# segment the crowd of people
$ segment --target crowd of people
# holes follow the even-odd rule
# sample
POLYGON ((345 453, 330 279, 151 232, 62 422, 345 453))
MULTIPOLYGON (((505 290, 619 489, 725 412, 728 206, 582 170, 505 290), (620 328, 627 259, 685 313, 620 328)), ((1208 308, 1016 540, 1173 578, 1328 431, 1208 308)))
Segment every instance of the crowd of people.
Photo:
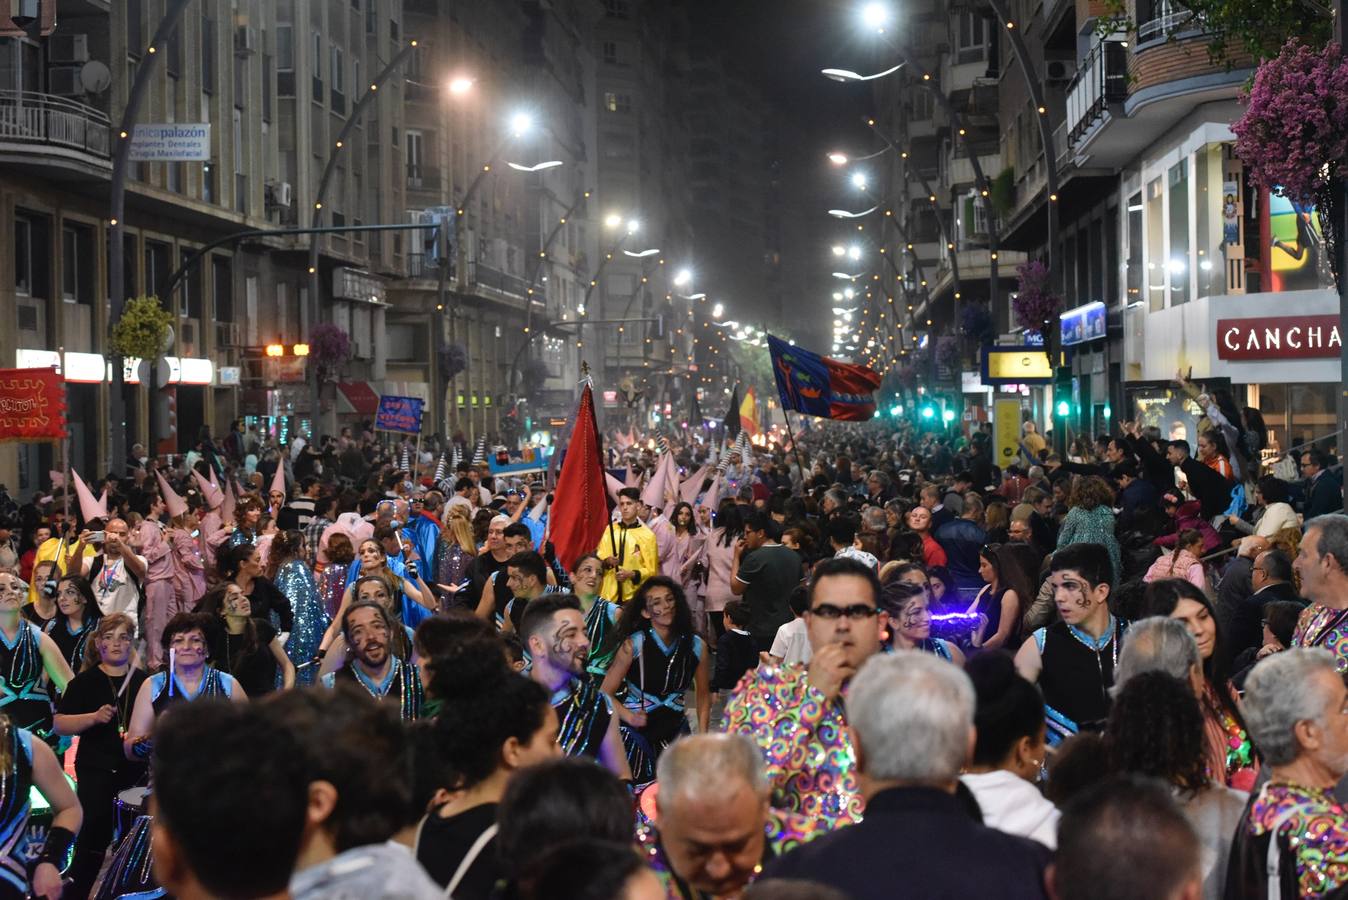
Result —
POLYGON ((167 464, 133 450, 129 471, 89 484, 76 471, 22 504, 0 495, 0 896, 240 898, 837 898, 983 896, 1015 898, 1288 898, 1348 894, 1348 814, 1333 793, 1348 764, 1348 526, 1336 462, 1314 446, 1284 463, 1265 452, 1258 412, 1194 390, 1205 413, 1194 448, 1133 423, 1057 454, 1027 421, 1015 456, 994 460, 988 432, 926 431, 893 422, 814 427, 794 442, 608 441, 610 515, 591 553, 557 558, 544 475, 494 476, 481 446, 387 444, 366 431, 281 446, 242 427, 167 464))

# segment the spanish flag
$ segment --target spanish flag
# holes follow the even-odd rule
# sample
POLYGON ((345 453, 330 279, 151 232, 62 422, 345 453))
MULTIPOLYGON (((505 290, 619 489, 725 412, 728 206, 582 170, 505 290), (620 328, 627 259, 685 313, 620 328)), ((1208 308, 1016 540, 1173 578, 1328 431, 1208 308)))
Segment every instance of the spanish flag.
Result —
POLYGON ((743 430, 747 431, 749 435, 757 435, 760 430, 758 422, 758 411, 754 389, 749 386, 745 391, 739 410, 740 425, 743 430))

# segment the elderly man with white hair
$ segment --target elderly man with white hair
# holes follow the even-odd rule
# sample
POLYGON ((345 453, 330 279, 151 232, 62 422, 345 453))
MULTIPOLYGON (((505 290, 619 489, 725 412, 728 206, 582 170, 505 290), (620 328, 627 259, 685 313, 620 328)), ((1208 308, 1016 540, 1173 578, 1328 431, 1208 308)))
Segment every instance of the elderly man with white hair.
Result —
POLYGON ((657 769, 656 824, 639 828, 637 841, 671 898, 696 897, 736 897, 767 863, 816 834, 821 820, 770 808, 770 785, 761 755, 752 740, 740 734, 712 734, 689 736, 676 741, 661 755, 657 769))
POLYGON ((1145 672, 1159 671, 1191 686, 1196 695, 1201 695, 1204 683, 1200 655, 1196 641, 1181 620, 1158 616, 1153 616, 1136 621, 1130 625, 1119 659, 1114 685, 1109 692, 1116 697, 1129 679, 1145 672))
POLYGON ((990 829, 974 821, 955 793, 958 775, 972 755, 975 741, 973 687, 966 673, 943 660, 914 650, 870 657, 852 681, 847 698, 848 722, 853 733, 858 772, 866 810, 863 821, 821 836, 766 867, 765 878, 812 880, 839 889, 855 900, 887 900, 898 895, 918 897, 1044 898, 1044 875, 1050 856, 1048 849, 1031 840, 990 829))
POLYGON ((1332 792, 1335 784, 1348 773, 1348 691, 1329 650, 1301 648, 1275 654, 1258 663, 1246 681, 1244 712, 1250 734, 1271 770, 1270 779, 1254 797, 1234 838, 1226 895, 1247 898, 1320 897, 1348 887, 1348 815, 1332 792))

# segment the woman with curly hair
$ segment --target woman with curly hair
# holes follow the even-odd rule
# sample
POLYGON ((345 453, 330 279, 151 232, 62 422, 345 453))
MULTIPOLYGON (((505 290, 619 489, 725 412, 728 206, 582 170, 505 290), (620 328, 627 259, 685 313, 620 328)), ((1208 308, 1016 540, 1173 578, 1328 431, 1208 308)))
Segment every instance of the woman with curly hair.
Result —
POLYGON ((664 748, 689 730, 683 698, 689 687, 695 687, 698 728, 701 733, 709 730, 710 708, 710 658, 704 640, 695 633, 692 614, 680 585, 663 575, 644 580, 632 599, 623 605, 620 616, 604 648, 614 656, 600 689, 615 701, 620 687, 625 688, 621 706, 615 702, 635 784, 645 784, 654 779, 655 763, 664 748))
POLYGON ((1230 657, 1225 646, 1222 629, 1214 606, 1205 594, 1187 581, 1180 579, 1163 579, 1151 583, 1145 590, 1138 612, 1140 616, 1165 616, 1183 622, 1197 643, 1204 677, 1199 703, 1202 712, 1207 752, 1207 764, 1214 780, 1240 790, 1251 790, 1258 775, 1258 762, 1230 683, 1230 657))
POLYGON ((1115 519, 1113 511, 1114 493, 1106 480, 1098 475, 1077 477, 1068 495, 1068 510, 1059 530, 1056 545, 1058 549, 1077 543, 1092 543, 1104 546, 1109 554, 1113 571, 1111 582, 1116 584, 1122 576, 1121 553, 1115 534, 1115 519))
POLYGON ((1188 685, 1161 671, 1147 671, 1129 678, 1115 697, 1104 736, 1105 754, 1112 774, 1137 774, 1156 778, 1169 784, 1204 848, 1204 898, 1223 897, 1232 836, 1240 825, 1248 795, 1209 777, 1203 712, 1188 685))
POLYGON ((502 875, 494 837, 498 806, 515 771, 550 759, 560 754, 556 739, 559 724, 544 687, 507 667, 498 640, 467 640, 447 654, 433 658, 428 693, 440 702, 440 713, 432 722, 417 723, 416 728, 429 730, 442 767, 440 785, 445 799, 430 810, 417 829, 414 851, 430 876, 456 898, 486 900, 502 875))

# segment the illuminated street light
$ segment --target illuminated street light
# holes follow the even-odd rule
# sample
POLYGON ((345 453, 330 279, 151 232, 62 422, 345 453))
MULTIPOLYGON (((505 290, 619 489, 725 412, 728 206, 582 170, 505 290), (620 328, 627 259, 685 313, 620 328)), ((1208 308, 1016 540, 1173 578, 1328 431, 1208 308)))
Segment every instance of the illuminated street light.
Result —
POLYGON ((528 166, 508 161, 507 165, 514 170, 526 173, 531 173, 562 166, 565 164, 559 160, 549 160, 532 166, 528 166))
POLYGON ((847 280, 855 280, 863 276, 865 273, 851 274, 840 272, 833 272, 832 276, 836 278, 847 280))
POLYGON ((847 254, 848 258, 854 261, 860 259, 862 254, 861 248, 857 245, 853 245, 847 249, 847 254))
POLYGON ((833 165, 838 166, 846 165, 850 158, 845 154, 838 152, 831 152, 826 156, 833 165))
POLYGON ((509 124, 512 135, 518 138, 528 133, 534 125, 532 116, 524 112, 517 112, 510 117, 509 124))
MULTIPOLYGON (((712 317, 719 319, 724 313, 724 306, 720 303, 716 303, 712 310, 712 317)), ((731 324, 730 322, 725 324, 731 324)))
POLYGON ((905 66, 907 62, 902 62, 886 70, 870 75, 862 75, 850 70, 831 68, 822 69, 821 74, 832 80, 840 82, 868 81, 881 78, 897 72, 905 66))
POLYGON ((869 2, 861 9, 861 19, 867 27, 883 31, 884 26, 890 21, 890 10, 883 2, 869 2))
POLYGON ((673 280, 673 284, 678 287, 684 287, 691 283, 692 279, 692 274, 690 270, 685 268, 680 270, 675 276, 673 280))
POLYGON ((659 254, 661 252, 659 248, 648 248, 648 249, 637 251, 624 250, 623 253, 627 256, 633 258, 643 258, 659 254))
POLYGON ((471 91, 475 83, 474 79, 464 76, 460 76, 452 79, 448 82, 447 87, 450 93, 457 96, 461 96, 471 91))
POLYGON ((606 227, 613 228, 619 227, 622 223, 622 217, 615 213, 605 217, 604 223, 606 227))
POLYGON ((851 212, 839 209, 831 209, 827 212, 831 217, 846 219, 854 219, 864 217, 878 210, 878 205, 860 212, 851 212))
POLYGON ((842 293, 845 298, 849 300, 855 298, 855 291, 850 287, 844 289, 842 293))
POLYGON ((865 174, 861 172, 855 172, 850 176, 850 180, 853 186, 860 190, 865 190, 867 186, 867 180, 865 174))

